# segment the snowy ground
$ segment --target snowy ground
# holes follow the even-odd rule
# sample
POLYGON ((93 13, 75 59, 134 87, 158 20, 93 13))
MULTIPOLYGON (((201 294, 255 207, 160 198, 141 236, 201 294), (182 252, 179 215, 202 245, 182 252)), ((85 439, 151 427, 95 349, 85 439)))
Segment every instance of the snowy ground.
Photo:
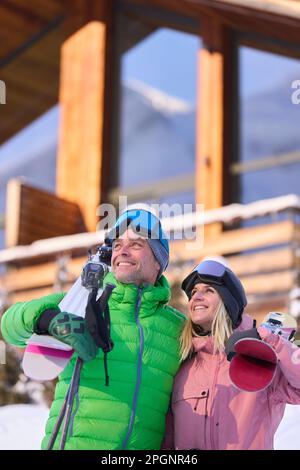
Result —
MULTIPOLYGON (((0 407, 0 450, 20 450, 39 449, 41 440, 43 436, 45 424, 49 411, 46 407, 38 405, 11 405, 9 406, 0 407)), ((287 405, 285 415, 279 427, 275 437, 275 448, 279 450, 289 450, 293 449, 300 450, 300 406, 295 406, 287 405)))
POLYGON ((300 405, 287 405, 285 411, 284 417, 280 424, 276 434, 274 443, 275 449, 280 450, 300 450, 300 405))
POLYGON ((11 405, 0 407, 0 450, 19 450, 40 449, 40 443, 44 433, 44 428, 49 412, 47 407, 39 405, 28 405, 23 404, 19 405, 11 405))

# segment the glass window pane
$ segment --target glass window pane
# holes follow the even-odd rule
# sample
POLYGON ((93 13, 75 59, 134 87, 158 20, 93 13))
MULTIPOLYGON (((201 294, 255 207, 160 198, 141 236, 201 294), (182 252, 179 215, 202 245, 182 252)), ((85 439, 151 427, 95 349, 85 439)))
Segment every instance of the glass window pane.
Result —
POLYGON ((293 80, 300 79, 300 61, 286 57, 245 47, 240 47, 240 144, 239 163, 243 165, 238 166, 239 193, 236 197, 240 202, 245 203, 261 199, 274 197, 292 193, 300 194, 299 178, 300 174, 300 141, 299 126, 300 106, 292 103, 292 95, 295 90, 292 87, 293 80))
MULTIPOLYGON (((118 169, 118 179, 115 183, 124 194, 128 188, 133 189, 143 184, 150 186, 156 183, 183 175, 187 176, 193 174, 195 169, 195 106, 196 84, 196 66, 197 52, 200 46, 200 40, 194 35, 168 29, 159 29, 122 55, 121 72, 122 85, 121 92, 120 137, 120 147, 118 169)), ((181 199, 175 186, 174 193, 162 194, 158 201, 166 202, 181 199)), ((194 188, 192 183, 190 187, 182 189, 182 196, 187 200, 194 201, 194 188)), ((155 202, 158 202, 156 190, 155 202)))
MULTIPOLYGON (((53 192, 55 191, 58 124, 58 106, 56 106, 35 121, 12 138, 0 146, 0 214, 5 214, 7 182, 10 178, 22 177, 29 184, 53 192)), ((0 249, 4 247, 4 230, 0 228, 0 249)))

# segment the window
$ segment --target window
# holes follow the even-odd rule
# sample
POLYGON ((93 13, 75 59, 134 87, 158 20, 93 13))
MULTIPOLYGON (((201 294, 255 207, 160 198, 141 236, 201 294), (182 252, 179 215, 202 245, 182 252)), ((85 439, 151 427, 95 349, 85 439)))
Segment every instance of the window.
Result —
POLYGON ((237 163, 232 165, 231 171, 238 179, 238 193, 235 198, 242 203, 294 193, 300 194, 300 139, 299 128, 300 106, 292 103, 292 95, 295 91, 292 87, 292 83, 300 77, 300 61, 283 56, 246 47, 240 47, 239 59, 240 65, 240 106, 239 110, 240 134, 239 159, 237 163))
MULTIPOLYGON (((57 139, 58 131, 58 106, 56 106, 25 128, 11 139, 0 146, 0 216, 0 221, 4 222, 4 217, 6 202, 6 191, 7 183, 10 178, 23 177, 28 183, 43 189, 54 192, 55 188, 56 170, 57 139)), ((3 222, 0 226, 0 249, 4 248, 4 233, 3 222)))
MULTIPOLYGON (((121 86, 119 104, 119 141, 116 168, 112 185, 114 189, 111 193, 113 201, 119 194, 127 195, 129 203, 139 201, 161 203, 194 203, 195 139, 196 60, 201 41, 195 34, 156 26, 149 27, 149 22, 145 21, 145 37, 126 50, 121 57, 121 86)), ((143 28, 143 19, 138 27, 143 28)))

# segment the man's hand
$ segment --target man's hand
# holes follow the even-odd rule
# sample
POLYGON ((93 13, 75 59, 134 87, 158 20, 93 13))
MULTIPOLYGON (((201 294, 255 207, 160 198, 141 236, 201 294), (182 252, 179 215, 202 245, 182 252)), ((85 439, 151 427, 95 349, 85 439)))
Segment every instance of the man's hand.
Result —
POLYGON ((82 360, 87 362, 95 358, 98 349, 92 337, 87 329, 85 319, 66 312, 59 312, 51 321, 48 328, 49 334, 61 341, 71 346, 82 360))

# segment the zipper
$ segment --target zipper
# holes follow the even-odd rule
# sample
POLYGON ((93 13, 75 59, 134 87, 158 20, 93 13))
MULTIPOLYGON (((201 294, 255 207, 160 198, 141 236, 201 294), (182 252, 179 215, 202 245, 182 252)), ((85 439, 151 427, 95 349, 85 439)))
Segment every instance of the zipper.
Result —
POLYGON ((209 392, 208 390, 208 394, 206 398, 205 407, 205 413, 204 430, 204 449, 207 450, 207 433, 208 411, 208 406, 209 392))
MULTIPOLYGON (((212 385, 212 398, 213 400, 213 396, 216 382, 218 373, 219 372, 220 364, 219 353, 217 356, 217 364, 216 368, 212 385)), ((210 423, 210 437, 211 449, 214 450, 214 440, 213 436, 214 428, 211 418, 210 423)), ((212 414, 211 415, 212 417, 212 414)))
POLYGON ((142 358, 144 346, 144 334, 143 329, 139 320, 139 315, 138 317, 139 310, 141 303, 142 292, 142 288, 138 287, 138 294, 136 303, 135 308, 135 323, 137 324, 139 332, 139 349, 137 369, 137 379, 134 392, 131 414, 128 429, 124 440, 121 449, 125 450, 128 444, 133 428, 136 411, 138 395, 140 387, 141 382, 142 364, 142 358))
POLYGON ((199 403, 200 398, 197 398, 196 401, 194 408, 194 411, 196 411, 199 403))

